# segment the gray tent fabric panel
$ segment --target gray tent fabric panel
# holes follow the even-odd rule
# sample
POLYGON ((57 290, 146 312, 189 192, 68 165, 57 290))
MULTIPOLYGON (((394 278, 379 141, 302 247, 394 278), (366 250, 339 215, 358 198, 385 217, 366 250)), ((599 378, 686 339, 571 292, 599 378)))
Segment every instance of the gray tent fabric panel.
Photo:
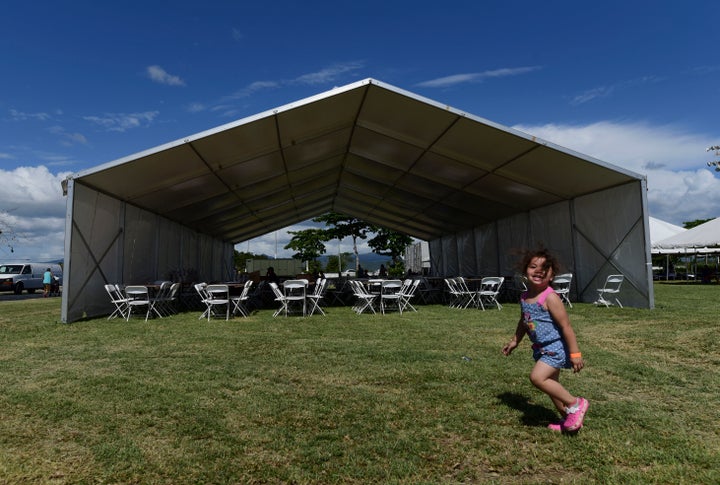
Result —
POLYGON ((474 232, 470 230, 459 232, 457 241, 458 243, 459 266, 461 275, 474 276, 478 275, 477 270, 478 266, 475 257, 475 251, 474 249, 476 246, 474 238, 474 232))
POLYGON ((518 271, 517 265, 518 261, 530 246, 529 235, 530 228, 529 219, 529 213, 523 213, 497 221, 498 233, 498 243, 499 251, 497 255, 499 266, 499 270, 498 274, 487 274, 483 276, 503 276, 507 277, 512 275, 518 271))
POLYGON ((158 279, 174 281, 182 267, 182 254, 183 248, 181 235, 186 229, 181 226, 161 217, 158 222, 159 232, 158 244, 159 248, 156 273, 162 276, 158 279))
POLYGON ((626 279, 620 298, 624 305, 645 308, 652 307, 652 296, 647 270, 649 255, 649 235, 645 234, 644 214, 642 202, 643 185, 640 180, 575 199, 554 204, 474 228, 473 233, 474 249, 469 244, 470 239, 465 231, 429 242, 433 274, 444 276, 482 276, 499 275, 508 277, 518 271, 517 263, 524 251, 542 246, 553 252, 559 259, 564 270, 574 273, 573 296, 582 302, 594 302, 597 297, 597 288, 601 287, 608 274, 623 273, 626 279), (473 259, 462 254, 469 251, 473 253, 477 266, 473 269, 469 263, 473 259), (455 262, 466 262, 461 267, 455 262), (612 201, 612 207, 608 207, 608 201, 612 201))
POLYGON ((642 184, 638 181, 580 197, 575 200, 575 231, 577 287, 580 301, 591 302, 597 300, 597 288, 602 287, 607 276, 611 274, 624 274, 626 279, 622 287, 620 298, 624 305, 639 307, 651 307, 651 296, 650 281, 647 275, 647 264, 649 260, 649 235, 645 234, 644 215, 640 201, 642 197, 642 184))
MULTIPOLYGON (((560 266, 559 273, 576 273, 575 266, 575 254, 573 240, 572 215, 571 210, 572 204, 568 202, 562 202, 536 210, 532 214, 530 223, 531 227, 531 240, 549 250, 558 258, 560 266)), ((577 299, 577 293, 575 289, 575 283, 573 280, 570 296, 573 300, 577 299)))
POLYGON ((497 224, 493 222, 485 225, 474 228, 474 238, 476 243, 475 252, 478 265, 475 274, 480 276, 487 275, 500 275, 498 263, 497 228, 497 224))
POLYGON ((428 247, 430 262, 430 275, 437 277, 445 276, 445 273, 442 271, 444 258, 443 259, 442 240, 439 238, 429 241, 428 242, 428 247))
POLYGON ((109 314, 114 310, 104 289, 104 284, 141 284, 163 279, 177 279, 192 275, 199 281, 223 281, 232 270, 233 245, 196 232, 155 214, 101 193, 73 180, 68 180, 68 203, 72 204, 70 230, 66 230, 65 279, 61 320, 67 322, 109 314))
POLYGON ((158 216, 149 212, 128 204, 125 213, 124 249, 125 255, 123 273, 124 280, 119 283, 138 284, 152 282, 158 279, 156 275, 156 242, 158 238, 158 216))
POLYGON ((457 240, 456 236, 453 234, 442 238, 443 269, 442 274, 449 276, 460 276, 460 271, 458 257, 458 253, 457 240))
POLYGON ((61 317, 63 321, 74 321, 84 317, 108 314, 112 310, 103 287, 106 282, 120 282, 122 278, 124 205, 118 200, 71 181, 69 185, 68 204, 72 204, 73 219, 67 224, 66 237, 72 244, 66 243, 62 313, 61 317))

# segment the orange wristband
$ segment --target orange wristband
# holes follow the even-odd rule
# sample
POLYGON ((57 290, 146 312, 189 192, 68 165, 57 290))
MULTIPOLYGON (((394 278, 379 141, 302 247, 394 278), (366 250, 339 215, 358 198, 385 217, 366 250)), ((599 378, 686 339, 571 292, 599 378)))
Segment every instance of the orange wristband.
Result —
POLYGON ((570 358, 582 358, 582 354, 579 352, 575 353, 570 353, 570 358))

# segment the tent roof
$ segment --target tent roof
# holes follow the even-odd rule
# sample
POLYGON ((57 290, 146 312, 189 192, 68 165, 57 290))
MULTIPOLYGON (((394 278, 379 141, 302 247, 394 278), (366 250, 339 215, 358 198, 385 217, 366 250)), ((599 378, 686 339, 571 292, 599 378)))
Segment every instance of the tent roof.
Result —
POLYGON ((623 184, 642 176, 371 79, 367 79, 105 164, 72 176, 78 182, 227 242, 238 243, 335 210, 427 241, 532 209, 623 184))
POLYGON ((681 233, 662 240, 655 244, 654 247, 667 249, 678 248, 700 248, 716 246, 720 246, 720 218, 716 218, 687 230, 681 233))
POLYGON ((686 231, 687 229, 653 217, 649 217, 650 234, 651 244, 653 246, 663 240, 686 231))

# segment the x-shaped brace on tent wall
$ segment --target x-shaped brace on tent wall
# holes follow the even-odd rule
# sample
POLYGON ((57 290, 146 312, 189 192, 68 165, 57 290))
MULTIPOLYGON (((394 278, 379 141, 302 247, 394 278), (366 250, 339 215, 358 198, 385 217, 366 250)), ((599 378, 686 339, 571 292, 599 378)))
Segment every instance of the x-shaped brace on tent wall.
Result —
MULTIPOLYGON (((625 241, 634 230, 638 224, 642 222, 642 218, 638 218, 614 249, 610 254, 606 254, 588 237, 575 225, 573 225, 575 231, 579 234, 604 258, 606 263, 610 265, 620 273, 625 274, 623 270, 613 263, 611 259, 613 255, 617 252, 625 241)), ((646 292, 643 292, 633 280, 625 275, 625 280, 641 294, 647 296, 646 292)), ((600 271, 598 271, 587 281, 591 282, 599 275, 600 271)), ((582 290, 580 293, 583 294, 588 290, 590 283, 588 283, 582 290)))
MULTIPOLYGON (((118 228, 118 232, 104 251, 99 259, 96 258, 86 239, 73 218, 72 224, 82 242, 95 265, 93 269, 89 271, 86 278, 83 282, 76 294, 76 298, 82 293, 95 271, 99 271, 105 284, 109 283, 108 279, 100 267, 101 263, 110 251, 123 232, 123 227, 118 228)), ((76 299, 68 304, 73 307, 76 299)))

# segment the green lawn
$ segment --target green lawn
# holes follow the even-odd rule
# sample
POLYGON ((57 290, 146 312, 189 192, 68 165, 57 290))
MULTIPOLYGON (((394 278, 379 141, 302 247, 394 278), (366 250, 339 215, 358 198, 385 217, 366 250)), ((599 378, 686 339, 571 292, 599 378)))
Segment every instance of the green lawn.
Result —
POLYGON ((554 416, 551 401, 532 387, 527 378, 533 362, 527 341, 508 359, 499 352, 517 324, 518 304, 507 304, 502 311, 457 310, 439 306, 418 306, 418 312, 384 316, 356 315, 348 308, 329 308, 327 316, 272 318, 272 311, 264 310, 247 319, 204 321, 195 312, 147 322, 97 319, 67 325, 59 322, 60 299, 0 301, 0 483, 479 483, 720 483, 720 400, 718 286, 657 284, 655 310, 601 308, 579 303, 569 313, 587 364, 582 374, 563 373, 562 379, 570 391, 587 397, 591 404, 584 428, 575 436, 555 434, 544 427, 554 416))

